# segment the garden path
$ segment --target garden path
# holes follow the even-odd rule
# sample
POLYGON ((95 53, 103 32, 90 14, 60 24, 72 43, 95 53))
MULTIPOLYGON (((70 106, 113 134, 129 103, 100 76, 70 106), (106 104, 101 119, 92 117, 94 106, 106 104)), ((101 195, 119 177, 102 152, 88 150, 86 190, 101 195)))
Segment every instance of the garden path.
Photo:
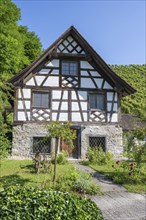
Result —
POLYGON ((105 177, 101 174, 97 172, 93 169, 87 166, 82 165, 77 162, 74 162, 74 165, 77 169, 87 173, 91 173, 93 178, 93 181, 98 184, 103 195, 100 195, 90 196, 90 199, 95 202, 97 206, 101 209, 105 220, 146 220, 146 195, 137 194, 135 193, 131 193, 127 192, 125 188, 121 186, 116 184, 112 181, 105 177))

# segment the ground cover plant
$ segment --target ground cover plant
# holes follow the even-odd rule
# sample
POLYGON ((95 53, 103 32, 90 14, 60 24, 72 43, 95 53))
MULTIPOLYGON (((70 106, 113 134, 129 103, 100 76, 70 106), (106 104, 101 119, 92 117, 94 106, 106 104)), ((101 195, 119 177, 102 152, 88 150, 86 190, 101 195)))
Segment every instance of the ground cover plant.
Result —
POLYGON ((51 191, 41 190, 37 188, 33 187, 28 187, 14 186, 16 187, 11 187, 4 190, 0 192, 0 197, 1 201, 0 208, 0 219, 13 220, 37 219, 44 220, 46 219, 53 220, 104 220, 101 212, 92 201, 87 198, 82 198, 76 195, 61 192, 57 191, 51 191))
POLYGON ((146 145, 142 144, 144 145, 133 146, 135 145, 130 145, 132 149, 132 152, 131 149, 129 153, 128 150, 126 154, 128 156, 127 160, 119 161, 120 160, 114 161, 112 157, 105 153, 100 149, 91 149, 90 147, 88 154, 89 159, 90 160, 86 161, 81 162, 86 165, 88 165, 96 170, 96 171, 101 172, 106 176, 112 179, 115 183, 123 185, 128 191, 133 192, 142 193, 146 192, 146 186, 145 188, 146 178, 146 170, 145 161, 146 145), (99 157, 97 160, 97 156, 99 157))
MULTIPOLYGON (((45 167, 44 168, 43 161, 40 168, 39 174, 36 174, 35 171, 34 162, 31 160, 4 160, 2 161, 1 162, 1 169, 0 184, 1 188, 6 188, 18 184, 22 186, 30 186, 37 187, 40 189, 44 189, 51 190, 49 189, 57 190, 65 192, 67 191, 70 192, 82 194, 95 194, 99 192, 99 187, 93 184, 91 180, 91 176, 83 174, 77 171, 76 170, 73 165, 68 162, 67 164, 57 164, 57 172, 56 181, 54 185, 52 181, 53 179, 53 174, 52 169, 45 167), (84 183, 86 182, 83 187, 82 183, 84 183), (82 192, 81 190, 82 187, 82 192)), ((60 158, 58 162, 61 162, 60 158)), ((51 166, 53 167, 52 163, 51 166)))

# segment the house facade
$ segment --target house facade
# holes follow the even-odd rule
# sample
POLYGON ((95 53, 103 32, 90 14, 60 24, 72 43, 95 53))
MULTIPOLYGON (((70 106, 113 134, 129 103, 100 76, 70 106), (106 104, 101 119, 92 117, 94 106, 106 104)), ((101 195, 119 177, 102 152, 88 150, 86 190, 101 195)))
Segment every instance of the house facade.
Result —
POLYGON ((93 147, 102 146, 105 151, 110 151, 116 155, 120 155, 123 151, 122 142, 122 129, 120 125, 121 115, 120 105, 122 97, 136 92, 132 87, 113 72, 105 62, 73 26, 72 26, 62 35, 36 60, 32 64, 22 71, 14 76, 10 81, 14 85, 15 91, 14 113, 13 134, 13 141, 12 156, 20 156, 29 157, 39 151, 43 154, 50 154, 54 149, 54 139, 43 139, 48 135, 47 124, 51 121, 59 121, 63 123, 70 121, 72 122, 72 127, 76 132, 76 139, 74 142, 75 147, 72 149, 64 142, 60 141, 59 151, 64 150, 69 152, 70 157, 75 158, 85 158, 89 146, 93 147))

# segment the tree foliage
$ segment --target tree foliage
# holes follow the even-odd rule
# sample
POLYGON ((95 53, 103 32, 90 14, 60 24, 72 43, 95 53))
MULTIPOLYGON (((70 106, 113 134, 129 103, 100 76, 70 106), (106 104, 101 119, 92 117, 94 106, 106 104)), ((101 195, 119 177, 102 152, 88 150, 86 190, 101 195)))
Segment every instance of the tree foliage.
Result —
POLYGON ((18 25, 18 21, 21 17, 20 13, 20 9, 10 0, 0 0, 0 124, 3 135, 1 138, 4 139, 6 133, 3 133, 8 129, 2 129, 5 127, 4 122, 3 114, 5 106, 9 106, 9 101, 12 92, 12 88, 8 82, 9 77, 10 78, 31 63, 37 57, 41 54, 41 44, 39 39, 34 32, 30 32, 27 27, 18 25))
POLYGON ((122 101, 122 111, 123 113, 134 114, 139 116, 143 119, 146 120, 146 65, 123 65, 114 65, 110 67, 122 78, 137 90, 137 92, 129 96, 124 97, 122 101))

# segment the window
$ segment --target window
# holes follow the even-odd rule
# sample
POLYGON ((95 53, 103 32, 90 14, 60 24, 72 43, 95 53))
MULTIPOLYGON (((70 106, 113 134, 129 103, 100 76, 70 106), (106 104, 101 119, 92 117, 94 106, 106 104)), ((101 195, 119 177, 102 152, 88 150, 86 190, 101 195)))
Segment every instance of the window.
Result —
POLYGON ((105 111, 105 95, 103 94, 98 94, 92 93, 94 94, 89 94, 89 103, 90 109, 98 109, 103 111, 104 109, 105 111))
POLYGON ((89 137, 89 146, 92 148, 96 148, 101 146, 105 152, 106 147, 105 146, 105 137, 89 137))
POLYGON ((51 140, 47 137, 33 137, 33 152, 34 154, 40 152, 38 153, 46 154, 50 154, 51 152, 51 140))
POLYGON ((33 107, 36 108, 49 108, 49 93, 45 92, 34 92, 33 95, 33 107))
POLYGON ((65 75, 73 75, 71 76, 77 75, 78 71, 77 64, 77 62, 73 62, 63 61, 62 64, 62 74, 65 75))

